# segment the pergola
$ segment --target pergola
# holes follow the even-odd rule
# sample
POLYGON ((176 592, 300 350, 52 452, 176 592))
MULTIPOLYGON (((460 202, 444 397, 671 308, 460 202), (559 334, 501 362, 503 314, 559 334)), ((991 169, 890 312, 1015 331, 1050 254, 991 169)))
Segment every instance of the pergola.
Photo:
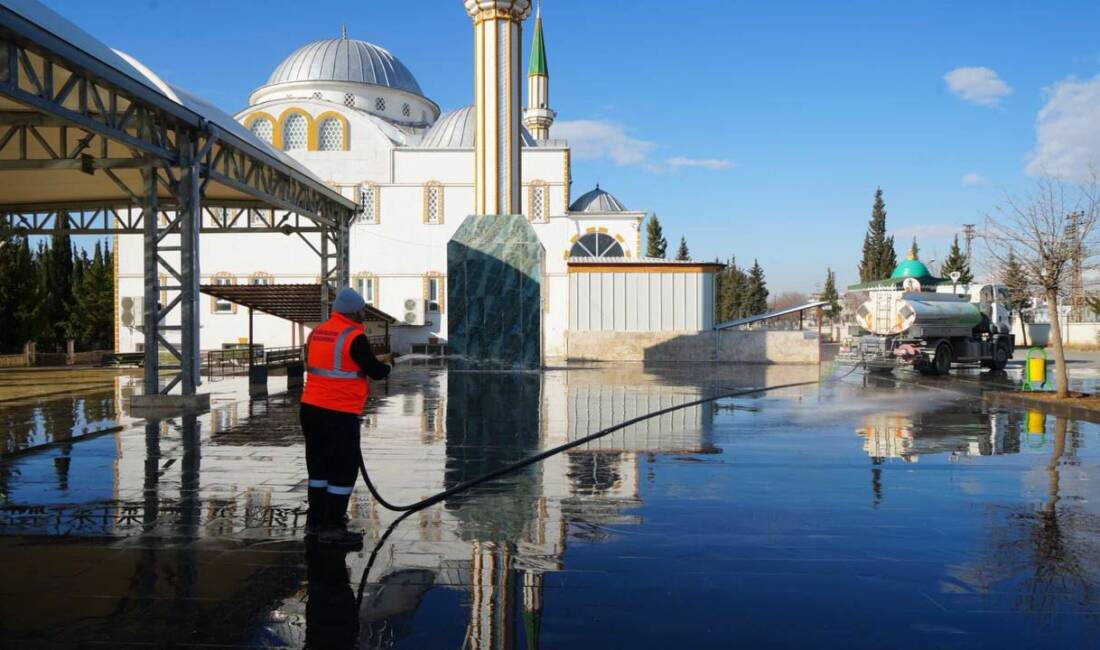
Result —
MULTIPOLYGON (((178 387, 184 397, 193 396, 200 381, 199 336, 199 234, 276 233, 299 236, 319 257, 322 286, 348 285, 348 227, 357 207, 286 155, 269 147, 228 115, 199 98, 168 84, 132 57, 113 50, 34 0, 5 0, 0 6, 0 220, 23 234, 143 235, 144 249, 144 312, 145 396, 167 395, 178 387), (162 365, 158 351, 163 347, 179 362, 162 365), (166 317, 177 310, 179 325, 169 325, 166 317), (166 333, 179 330, 178 341, 170 341, 166 333), (162 370, 179 372, 162 379, 162 370), (163 291, 169 296, 165 305, 159 302, 163 291), (163 274, 170 279, 162 287, 159 277, 163 274)), ((316 295, 321 315, 327 317, 330 292, 322 290, 316 295)))
MULTIPOLYGON (((315 300, 323 285, 313 284, 274 284, 228 285, 208 284, 199 286, 202 293, 246 307, 249 311, 250 327, 249 344, 252 345, 252 310, 258 311, 299 324, 313 326, 326 320, 327 316, 323 313, 321 304, 315 300)), ((365 321, 382 323, 388 335, 388 327, 397 322, 394 317, 368 304, 364 309, 365 321)), ((330 287, 327 297, 330 303, 335 297, 335 293, 330 287)))

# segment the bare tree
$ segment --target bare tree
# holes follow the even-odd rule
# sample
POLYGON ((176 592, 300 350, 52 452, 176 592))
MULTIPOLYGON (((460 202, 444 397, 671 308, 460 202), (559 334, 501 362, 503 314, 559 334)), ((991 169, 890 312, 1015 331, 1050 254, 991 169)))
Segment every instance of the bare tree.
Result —
POLYGON ((1097 250, 1097 221, 1100 216, 1097 177, 1094 173, 1088 183, 1074 184, 1048 176, 1040 177, 1031 191, 1021 195, 1006 196, 1004 202, 988 215, 982 235, 993 262, 1003 269, 1012 253, 1035 285, 1035 290, 1046 299, 1050 315, 1051 333, 1057 366, 1058 398, 1068 397, 1068 378, 1058 312, 1059 301, 1070 291, 1074 270, 1092 267, 1097 250))

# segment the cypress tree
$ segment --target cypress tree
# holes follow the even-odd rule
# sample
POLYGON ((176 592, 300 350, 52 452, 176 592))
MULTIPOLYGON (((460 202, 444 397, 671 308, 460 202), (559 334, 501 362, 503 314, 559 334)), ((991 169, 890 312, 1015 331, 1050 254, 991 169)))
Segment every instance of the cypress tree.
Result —
POLYGON ((908 255, 909 259, 919 259, 919 247, 917 241, 917 239, 914 235, 912 242, 908 255))
POLYGON ((835 321, 840 317, 842 310, 842 306, 839 300, 839 295, 835 283, 835 273, 828 267, 827 275, 821 297, 821 300, 829 303, 827 307, 829 318, 835 321))
POLYGON ((754 260, 754 264, 747 277, 744 305, 748 315, 754 315, 766 313, 768 309, 767 299, 769 294, 766 286, 766 282, 764 272, 757 260, 754 260))
POLYGON ((877 188, 875 193, 872 214, 864 241, 862 257, 859 267, 860 282, 869 282, 888 278, 897 264, 893 237, 887 237, 886 221, 887 215, 881 188, 877 188))
POLYGON ((957 282, 960 284, 969 284, 974 280, 969 265, 969 261, 960 248, 957 233, 948 254, 941 267, 941 275, 948 278, 952 272, 959 272, 959 277, 957 282))
POLYGON ((66 341, 70 335, 70 313, 72 305, 74 268, 72 248, 69 235, 65 233, 55 233, 52 237, 51 246, 39 255, 43 266, 40 275, 42 286, 42 307, 40 324, 42 333, 41 340, 45 347, 60 351, 64 350, 66 341))
POLYGON ((742 318, 749 314, 748 310, 747 293, 747 277, 743 269, 735 266, 732 270, 730 277, 730 286, 732 317, 734 319, 742 318))
POLYGON ((101 245, 98 241, 95 246, 93 258, 88 262, 88 268, 83 274, 81 284, 76 293, 76 309, 74 310, 73 327, 75 337, 85 349, 98 350, 112 349, 113 342, 113 267, 110 263, 109 252, 106 256, 101 245))
POLYGON ((686 238, 682 236, 677 255, 676 260, 681 261, 688 261, 691 259, 688 247, 686 243, 686 238))
POLYGON ((647 225, 647 248, 646 257, 663 259, 666 257, 667 245, 667 240, 664 238, 662 229, 656 214, 652 214, 647 225))

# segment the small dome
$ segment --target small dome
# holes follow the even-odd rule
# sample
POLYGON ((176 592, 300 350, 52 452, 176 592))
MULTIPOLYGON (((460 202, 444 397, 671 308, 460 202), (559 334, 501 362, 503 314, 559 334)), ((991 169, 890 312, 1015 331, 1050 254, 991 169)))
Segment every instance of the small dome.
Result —
POLYGON ((337 81, 361 83, 392 88, 423 96, 420 86, 408 68, 387 50, 365 41, 345 38, 319 40, 306 44, 287 57, 274 71, 268 81, 268 85, 300 81, 337 81))
POLYGON ((568 211, 576 213, 593 213, 626 212, 627 208, 613 195, 601 189, 597 185, 595 189, 588 192, 576 199, 570 207, 568 211))
POLYGON ((931 279, 932 276, 929 270, 923 263, 916 259, 912 258, 905 260, 898 265, 891 275, 891 279, 903 279, 912 277, 921 280, 931 279))
MULTIPOLYGON (((475 130, 475 106, 467 106, 443 114, 425 134, 418 147, 438 149, 470 149, 474 148, 475 130)), ((521 134, 522 146, 531 147, 537 145, 527 129, 521 126, 521 134)))

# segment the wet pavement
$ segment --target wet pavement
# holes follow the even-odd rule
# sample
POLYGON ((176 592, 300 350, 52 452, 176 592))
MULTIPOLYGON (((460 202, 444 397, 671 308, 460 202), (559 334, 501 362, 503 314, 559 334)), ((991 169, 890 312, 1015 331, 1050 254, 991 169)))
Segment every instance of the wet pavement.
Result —
MULTIPOLYGON (((126 418, 127 386, 93 397, 0 405, 0 422, 12 433, 0 469, 0 647, 141 646, 436 648, 609 647, 1100 648, 1100 503, 1097 499, 1098 425, 985 404, 980 391, 1012 384, 1013 378, 970 373, 942 381, 907 375, 873 377, 857 372, 837 381, 694 405, 637 424, 397 521, 358 487, 349 513, 368 538, 362 553, 320 553, 301 544, 306 479, 293 395, 248 402, 230 386, 220 387, 210 414, 153 421, 126 418)), ((471 372, 402 364, 390 381, 378 384, 363 423, 363 450, 374 481, 390 501, 411 503, 517 459, 639 415, 745 387, 815 380, 818 367, 610 367, 523 373, 471 372)))

